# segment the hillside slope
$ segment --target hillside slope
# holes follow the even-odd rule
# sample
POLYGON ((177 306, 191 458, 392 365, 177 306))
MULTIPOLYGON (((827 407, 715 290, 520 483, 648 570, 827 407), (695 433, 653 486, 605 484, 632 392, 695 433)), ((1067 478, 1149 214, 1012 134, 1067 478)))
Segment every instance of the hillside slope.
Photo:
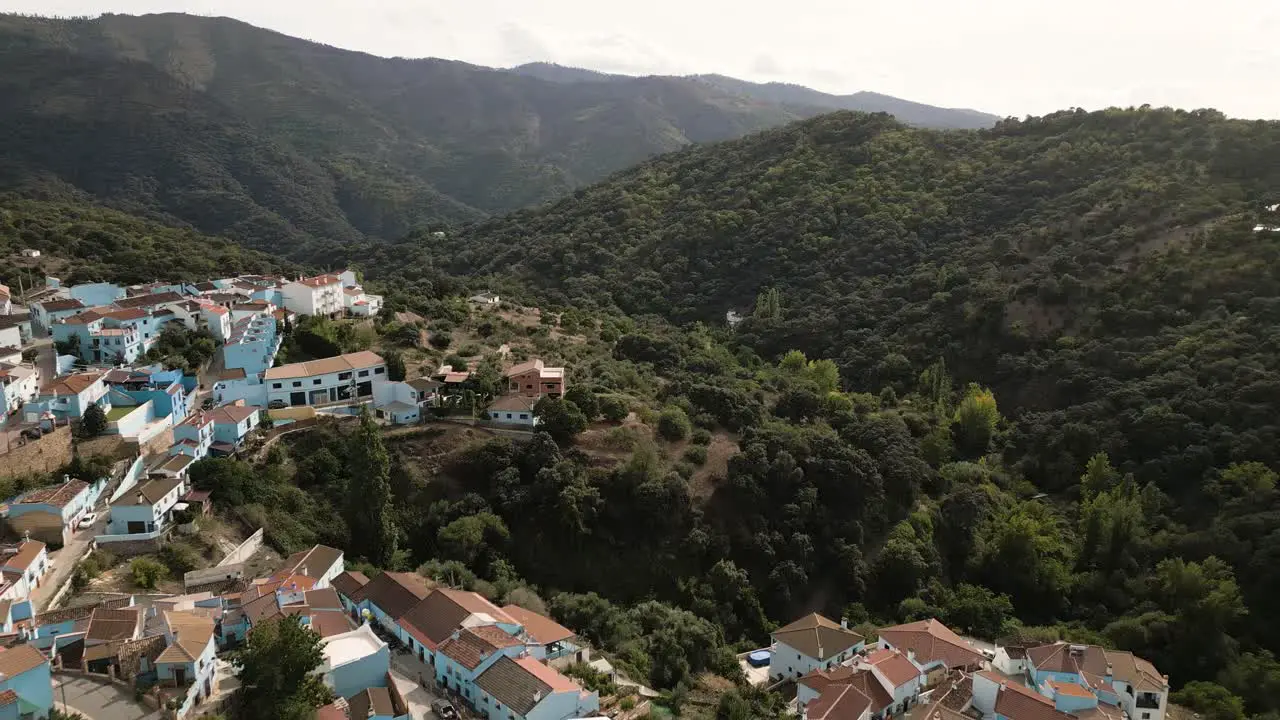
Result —
POLYGON ((741 136, 824 111, 762 101, 682 78, 604 76, 607 83, 565 83, 443 60, 386 59, 300 40, 228 19, 168 14, 59 20, 0 15, 1 121, 12 130, 0 142, 8 163, 0 175, 0 189, 42 196, 73 188, 127 211, 149 213, 297 258, 326 262, 341 248, 368 237, 395 238, 420 225, 460 223, 561 197, 574 188, 659 154, 689 145, 741 136))
POLYGON ((1216 457, 1276 460, 1277 427, 1250 421, 1263 409, 1280 410, 1280 364, 1266 349, 1280 341, 1280 236, 1251 232, 1258 208, 1280 197, 1280 123, 1230 121, 1213 112, 1117 111, 1069 112, 973 134, 910 130, 884 116, 834 114, 734 142, 691 150, 658 159, 544 209, 524 211, 480 225, 423 253, 447 271, 500 275, 552 302, 581 303, 721 324, 726 310, 751 311, 760 292, 777 287, 783 304, 778 318, 753 318, 739 329, 742 339, 773 358, 792 348, 838 361, 848 382, 858 389, 907 391, 924 368, 943 358, 957 377, 995 385, 1006 410, 1019 417, 1018 457, 1036 464, 1035 480, 1050 488, 1073 484, 1082 458, 1103 449, 1171 489, 1198 482, 1199 470, 1178 446, 1204 446, 1216 457), (1214 371, 1215 363, 1247 363, 1258 375, 1214 371), (1059 430, 1080 422, 1079 435, 1059 430))

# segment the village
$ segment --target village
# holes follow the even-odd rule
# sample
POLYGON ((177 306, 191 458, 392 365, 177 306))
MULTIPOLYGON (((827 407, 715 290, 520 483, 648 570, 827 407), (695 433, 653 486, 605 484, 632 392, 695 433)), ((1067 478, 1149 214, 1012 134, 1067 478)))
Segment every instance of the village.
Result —
MULTIPOLYGON (((382 313, 382 298, 364 291, 353 270, 293 279, 256 276, 127 287, 104 283, 64 287, 54 278, 16 302, 9 288, 0 287, 0 389, 6 416, 0 428, 0 461, 39 475, 71 461, 71 438, 100 423, 94 435, 131 448, 101 477, 67 477, 15 494, 4 506, 5 530, 16 542, 0 559, 0 718, 13 705, 19 717, 47 717, 52 710, 77 712, 89 718, 198 717, 219 712, 240 684, 225 654, 242 645, 256 624, 292 616, 322 637, 325 663, 317 671, 337 699, 317 712, 321 720, 472 716, 516 720, 643 717, 653 691, 625 679, 571 629, 519 605, 497 606, 480 594, 436 584, 414 573, 382 572, 371 577, 349 567, 341 550, 320 545, 275 562, 264 561, 261 530, 229 543, 209 565, 186 572, 172 592, 75 595, 73 569, 96 552, 125 556, 156 551, 170 538, 208 530, 217 492, 192 488, 188 470, 202 458, 236 455, 271 435, 366 411, 385 426, 406 426, 448 417, 520 436, 537 426, 536 402, 567 392, 570 371, 535 358, 506 359, 497 391, 485 397, 476 381, 476 363, 445 363, 405 376, 372 349, 282 364, 276 362, 290 327, 310 316, 365 321, 382 313), (213 339, 197 366, 171 367, 147 358, 174 328, 213 339), (565 671, 584 664, 627 691, 604 697, 565 671)), ((933 618, 880 629, 870 638, 816 613, 774 630, 770 645, 739 656, 749 683, 785 694, 802 720, 881 720, 901 716, 934 720, 1165 720, 1170 684, 1147 660, 1094 646, 1011 638, 991 644, 960 636, 933 618)), ((480 313, 501 307, 501 298, 486 292, 466 298, 480 313)))

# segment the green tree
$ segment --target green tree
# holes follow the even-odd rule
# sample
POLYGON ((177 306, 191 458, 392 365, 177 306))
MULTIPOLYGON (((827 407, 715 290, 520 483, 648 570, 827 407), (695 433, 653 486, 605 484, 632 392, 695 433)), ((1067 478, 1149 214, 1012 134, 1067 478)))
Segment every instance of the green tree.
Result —
POLYGON ((825 394, 838 392, 840 388, 840 376, 838 367, 835 362, 827 359, 809 361, 807 369, 807 376, 817 387, 819 392, 825 394))
POLYGON ((1112 466, 1106 452, 1100 452, 1091 457, 1086 466, 1085 472, 1081 478, 1081 499, 1091 498, 1114 487, 1119 481, 1119 474, 1112 466))
POLYGON ((389 380, 396 381, 402 381, 406 379, 407 371, 403 353, 396 351, 392 351, 384 354, 384 358, 386 362, 387 374, 389 380))
POLYGON ((753 317, 760 320, 775 320, 780 319, 782 314, 780 293, 776 287, 772 287, 758 294, 753 317))
POLYGON ((167 569, 165 565, 153 559, 146 557, 140 557, 132 560, 130 564, 130 571, 134 584, 138 587, 144 589, 155 589, 158 582, 167 575, 167 569))
POLYGON ((601 413, 600 405, 595 394, 588 387, 580 385, 574 385, 564 394, 564 398, 575 405, 589 421, 594 421, 601 413))
POLYGON ((604 419, 611 422, 621 422, 626 419, 630 412, 630 408, 626 400, 622 397, 615 395, 603 395, 598 397, 599 403, 599 410, 604 419))
POLYGON ((588 424, 586 417, 574 404, 563 399, 544 396, 534 405, 534 416, 539 420, 538 429, 548 434, 559 444, 563 445, 571 443, 575 437, 586 429, 588 424))
POLYGON ((438 540, 441 551, 446 558, 458 560, 470 567, 477 567, 477 562, 482 556, 500 549, 510 538, 510 532, 502 519, 490 512, 460 517, 439 530, 438 540))
POLYGON ((86 438, 99 436, 106 431, 108 424, 106 414, 99 404, 93 403, 86 408, 83 414, 79 430, 81 435, 86 438))
POLYGON ((316 671, 324 662, 323 643, 319 634, 302 625, 298 616, 293 615, 256 624, 245 646, 231 657, 242 683, 235 700, 236 716, 245 720, 308 720, 314 717, 316 708, 331 701, 332 694, 316 671))
POLYGON ((956 448, 966 457, 977 457, 986 453, 995 434, 1000 418, 994 395, 990 390, 971 384, 965 396, 956 409, 952 427, 956 448))
POLYGON ((382 439, 380 429, 374 421, 366 406, 362 406, 358 428, 349 440, 347 471, 347 501, 348 521, 357 552, 376 566, 389 568, 396 553, 398 532, 395 525, 390 482, 390 460, 382 439))
POLYGON ((1242 699, 1216 683, 1205 681, 1191 681, 1169 697, 1171 701, 1188 708, 1201 715, 1207 720, 1245 720, 1244 707, 1242 699))
POLYGON ((779 364, 780 369, 793 374, 799 374, 806 370, 808 365, 808 361, 803 352, 798 350, 790 350, 784 355, 779 364))
POLYGON ((691 431, 691 424, 685 411, 678 406, 668 405, 659 413, 657 428, 659 435, 670 441, 679 441, 688 438, 691 431))

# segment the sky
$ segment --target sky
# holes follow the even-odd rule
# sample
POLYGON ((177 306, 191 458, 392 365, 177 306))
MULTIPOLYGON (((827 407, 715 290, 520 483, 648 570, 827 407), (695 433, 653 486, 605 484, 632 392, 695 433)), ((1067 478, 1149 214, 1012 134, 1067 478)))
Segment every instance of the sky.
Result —
POLYGON ((0 0, 0 10, 59 16, 178 11, 231 17, 298 37, 384 56, 441 57, 501 68, 538 60, 628 75, 719 73, 750 80, 793 82, 836 94, 870 90, 935 105, 973 108, 1007 116, 1042 114, 1063 108, 1143 105, 1218 109, 1235 117, 1280 119, 1280 0, 646 0, 283 0, 0 0))

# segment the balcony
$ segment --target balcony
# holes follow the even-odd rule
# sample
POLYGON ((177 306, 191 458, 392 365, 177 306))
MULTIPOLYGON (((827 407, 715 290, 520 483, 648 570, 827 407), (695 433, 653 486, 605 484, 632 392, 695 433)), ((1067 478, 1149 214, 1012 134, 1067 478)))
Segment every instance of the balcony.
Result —
POLYGON ((1136 707, 1141 709, 1156 710, 1160 709, 1161 705, 1160 700, 1160 696, 1147 693, 1143 693, 1138 695, 1135 701, 1136 707))

